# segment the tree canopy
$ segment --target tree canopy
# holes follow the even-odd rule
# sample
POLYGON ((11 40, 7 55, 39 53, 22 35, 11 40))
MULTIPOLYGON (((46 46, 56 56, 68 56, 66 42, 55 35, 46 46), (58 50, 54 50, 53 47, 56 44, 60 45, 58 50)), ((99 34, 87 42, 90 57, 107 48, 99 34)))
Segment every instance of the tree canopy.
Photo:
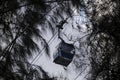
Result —
MULTIPOLYGON (((46 79, 50 78, 46 72, 39 66, 32 64, 28 61, 28 58, 32 57, 34 53, 36 53, 40 51, 39 46, 34 40, 34 39, 38 40, 42 43, 46 50, 46 52, 49 56, 49 46, 47 42, 44 38, 41 33, 45 31, 45 29, 49 29, 50 31, 54 33, 55 32, 57 27, 56 26, 60 21, 64 20, 69 17, 72 19, 74 10, 75 8, 79 13, 82 9, 84 11, 91 24, 88 24, 88 26, 92 25, 92 31, 88 37, 87 38, 87 46, 89 46, 89 49, 83 45, 80 46, 83 46, 86 50, 89 55, 90 53, 90 64, 91 66, 90 77, 88 77, 88 80, 119 80, 120 72, 119 68, 120 66, 119 59, 120 61, 120 53, 119 55, 120 49, 120 30, 119 26, 120 22, 119 18, 120 14, 120 1, 118 0, 65 0, 0 0, 0 79, 7 80, 41 80, 44 78, 46 79)), ((79 42, 81 43, 80 39, 79 42)), ((82 50, 79 51, 82 52, 82 50)))

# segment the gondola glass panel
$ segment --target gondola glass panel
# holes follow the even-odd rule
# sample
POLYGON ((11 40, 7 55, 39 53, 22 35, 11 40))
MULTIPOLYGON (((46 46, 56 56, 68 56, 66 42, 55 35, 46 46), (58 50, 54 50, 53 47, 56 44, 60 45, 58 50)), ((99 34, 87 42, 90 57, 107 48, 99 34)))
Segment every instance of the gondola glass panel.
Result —
POLYGON ((71 44, 65 43, 63 40, 60 44, 60 45, 57 52, 54 56, 54 62, 57 64, 59 64, 67 67, 71 62, 74 56, 75 50, 74 51, 74 46, 71 44))

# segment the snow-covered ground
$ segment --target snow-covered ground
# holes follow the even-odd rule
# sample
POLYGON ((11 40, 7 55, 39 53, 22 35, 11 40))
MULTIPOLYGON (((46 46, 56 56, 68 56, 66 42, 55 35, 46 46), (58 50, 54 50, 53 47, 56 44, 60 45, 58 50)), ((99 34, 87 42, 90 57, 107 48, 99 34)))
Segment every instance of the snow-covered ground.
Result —
MULTIPOLYGON (((66 68, 60 65, 54 63, 53 61, 53 59, 54 61, 53 56, 57 50, 59 44, 61 40, 57 38, 59 37, 58 36, 57 33, 49 43, 48 43, 50 47, 50 58, 46 56, 45 51, 44 53, 44 49, 43 52, 40 53, 43 55, 39 55, 35 60, 33 63, 34 64, 40 65, 43 69, 49 73, 49 75, 53 76, 57 77, 56 76, 60 77, 60 79, 58 78, 59 79, 57 80, 62 80, 62 78, 61 79, 60 74, 63 78, 63 79, 64 80, 64 76, 65 77, 66 77, 70 80, 85 80, 83 79, 88 72, 89 71, 89 67, 84 66, 84 67, 83 71, 84 69, 83 73, 82 70, 78 71, 74 70, 76 69, 73 61, 67 68, 66 66, 66 68), (84 70, 85 69, 87 70, 84 70), (81 76, 78 76, 79 75, 81 76)), ((84 36, 88 34, 87 29, 88 31, 88 28, 85 23, 83 25, 81 21, 84 21, 82 20, 83 18, 84 17, 79 18, 81 17, 75 16, 74 19, 74 21, 69 20, 68 23, 64 24, 63 29, 62 31, 61 29, 60 35, 65 42, 74 44, 74 46, 79 47, 79 43, 78 45, 79 41, 78 43, 77 40, 84 36), (77 21, 77 25, 76 23, 77 21)), ((43 35, 47 42, 48 40, 49 42, 49 39, 53 36, 52 33, 48 32, 50 31, 48 30, 45 35, 43 35)), ((31 62, 34 58, 34 56, 32 60, 31 58, 31 62)), ((77 51, 76 54, 79 54, 77 51)), ((86 58, 88 61, 89 64, 89 60, 86 58)), ((86 39, 85 37, 84 40, 86 39)), ((75 57, 74 58, 75 60, 75 57)))

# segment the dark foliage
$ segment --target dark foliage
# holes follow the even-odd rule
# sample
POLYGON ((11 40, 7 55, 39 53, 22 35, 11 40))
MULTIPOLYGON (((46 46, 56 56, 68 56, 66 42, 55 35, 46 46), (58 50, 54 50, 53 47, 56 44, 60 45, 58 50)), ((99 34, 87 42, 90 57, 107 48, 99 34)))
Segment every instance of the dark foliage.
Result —
POLYGON ((120 52, 120 26, 119 28, 120 21, 120 17, 119 19, 120 13, 120 1, 118 0, 95 0, 95 1, 93 0, 93 2, 89 7, 93 8, 92 9, 91 13, 90 10, 87 8, 88 6, 84 9, 86 9, 86 13, 90 19, 93 27, 93 31, 91 35, 89 37, 89 44, 91 47, 91 52, 90 50, 91 55, 91 59, 90 57, 91 63, 91 79, 88 80, 119 80, 120 78, 120 73, 119 69, 120 65, 119 60, 120 60, 119 56, 120 57, 119 50, 120 52))

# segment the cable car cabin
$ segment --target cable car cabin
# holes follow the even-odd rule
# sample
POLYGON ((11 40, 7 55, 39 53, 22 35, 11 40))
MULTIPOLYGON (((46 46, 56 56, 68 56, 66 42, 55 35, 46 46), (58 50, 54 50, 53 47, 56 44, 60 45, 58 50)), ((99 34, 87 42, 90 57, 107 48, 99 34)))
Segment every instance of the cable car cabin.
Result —
POLYGON ((54 62, 57 64, 59 64, 67 67, 71 62, 74 56, 75 50, 74 51, 74 46, 71 44, 65 43, 63 40, 60 44, 60 48, 59 46, 58 51, 54 56, 54 62))

